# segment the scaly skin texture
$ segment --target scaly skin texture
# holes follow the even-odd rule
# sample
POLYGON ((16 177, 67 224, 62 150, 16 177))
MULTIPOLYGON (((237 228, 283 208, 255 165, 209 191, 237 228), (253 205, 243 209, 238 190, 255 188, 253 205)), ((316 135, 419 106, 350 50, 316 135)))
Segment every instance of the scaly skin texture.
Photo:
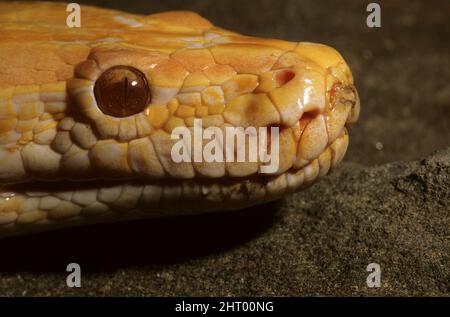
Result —
POLYGON ((297 43, 244 36, 218 28, 193 12, 170 12, 144 16, 86 6, 81 7, 81 28, 67 28, 66 23, 66 5, 58 3, 0 3, 0 182, 0 235, 26 233, 71 225, 241 208, 279 198, 286 193, 305 187, 330 171, 344 156, 348 143, 347 125, 358 120, 359 102, 350 70, 340 54, 330 47, 311 43, 297 43), (175 141, 169 137, 173 129, 180 126, 192 127, 195 118, 202 118, 204 127, 280 127, 280 162, 278 171, 270 174, 259 173, 260 162, 174 163, 169 152, 175 141), (93 91, 95 82, 104 71, 116 65, 132 66, 145 74, 151 91, 151 101, 145 110, 129 117, 118 118, 104 114, 99 108, 93 91))

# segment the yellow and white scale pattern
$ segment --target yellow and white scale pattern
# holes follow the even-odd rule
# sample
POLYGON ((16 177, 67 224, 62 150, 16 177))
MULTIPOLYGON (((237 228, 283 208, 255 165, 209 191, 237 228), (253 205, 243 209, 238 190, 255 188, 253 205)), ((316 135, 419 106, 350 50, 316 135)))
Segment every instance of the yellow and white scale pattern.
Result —
POLYGON ((216 210, 241 208, 279 198, 286 193, 309 185, 341 161, 348 146, 347 125, 358 120, 359 103, 350 70, 340 54, 328 46, 304 42, 298 43, 244 36, 215 27, 211 23, 192 12, 171 12, 142 16, 82 5, 81 28, 66 27, 66 5, 59 3, 13 3, 0 3, 0 172, 0 236, 77 224, 183 213, 197 213, 216 210), (280 168, 271 175, 258 174, 260 162, 173 163, 169 152, 175 141, 170 138, 171 131, 178 126, 192 127, 195 118, 202 118, 203 127, 280 127, 280 168), (107 116, 98 109, 93 89, 96 80, 105 70, 118 65, 133 66, 145 74, 150 85, 151 102, 143 112, 124 118, 107 116))

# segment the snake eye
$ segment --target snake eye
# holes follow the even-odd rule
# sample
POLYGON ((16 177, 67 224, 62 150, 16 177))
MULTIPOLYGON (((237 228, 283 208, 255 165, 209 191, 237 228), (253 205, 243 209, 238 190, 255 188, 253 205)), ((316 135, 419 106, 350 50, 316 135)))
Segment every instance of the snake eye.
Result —
POLYGON ((146 108, 150 100, 150 93, 148 84, 145 75, 137 69, 129 66, 115 66, 102 73, 95 83, 94 92, 98 106, 104 114, 116 117, 125 117, 133 115, 142 111, 146 108))

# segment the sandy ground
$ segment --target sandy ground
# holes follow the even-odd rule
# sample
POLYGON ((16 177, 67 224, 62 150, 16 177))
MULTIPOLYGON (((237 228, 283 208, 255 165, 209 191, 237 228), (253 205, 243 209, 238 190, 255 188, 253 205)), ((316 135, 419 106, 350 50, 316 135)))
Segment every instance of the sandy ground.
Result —
POLYGON ((450 55, 449 50, 450 26, 448 22, 449 2, 445 1, 382 1, 382 28, 367 29, 365 3, 361 1, 237 1, 233 0, 195 1, 111 1, 107 6, 135 12, 148 13, 173 9, 193 9, 220 26, 250 35, 326 43, 338 49, 352 68, 361 99, 362 113, 360 120, 350 131, 350 148, 344 164, 332 174, 308 190, 287 197, 280 202, 237 212, 74 229, 0 241, 0 295, 338 295, 450 295, 450 147, 450 55), (65 266, 71 262, 80 263, 82 268, 82 288, 69 290, 65 284, 65 266), (371 262, 380 263, 382 271, 382 287, 370 289, 366 285, 366 266, 371 262))

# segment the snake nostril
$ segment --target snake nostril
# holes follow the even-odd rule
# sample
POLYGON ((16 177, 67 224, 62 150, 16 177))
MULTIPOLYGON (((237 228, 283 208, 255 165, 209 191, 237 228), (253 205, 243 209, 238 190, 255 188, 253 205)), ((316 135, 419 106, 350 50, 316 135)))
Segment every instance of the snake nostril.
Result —
POLYGON ((295 73, 291 70, 282 70, 284 71, 277 72, 276 77, 277 86, 280 87, 286 84, 290 81, 295 77, 295 73))
POLYGON ((94 91, 95 96, 98 106, 103 113, 116 117, 126 117, 143 111, 148 105, 150 98, 150 93, 148 84, 144 74, 139 70, 129 66, 115 66, 105 71, 97 80, 95 84, 94 91))

